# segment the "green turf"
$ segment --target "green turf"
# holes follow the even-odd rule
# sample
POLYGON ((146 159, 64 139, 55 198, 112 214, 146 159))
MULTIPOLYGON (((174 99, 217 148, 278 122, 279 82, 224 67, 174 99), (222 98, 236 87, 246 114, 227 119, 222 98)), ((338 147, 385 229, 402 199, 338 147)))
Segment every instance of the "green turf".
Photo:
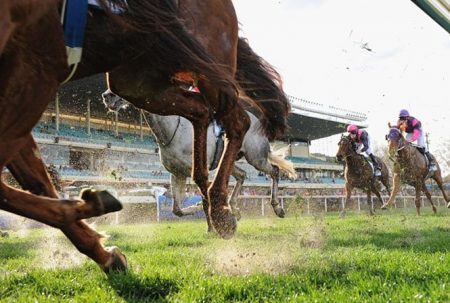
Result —
POLYGON ((9 238, 0 238, 0 302, 252 302, 450 302, 450 210, 440 208, 437 216, 425 211, 419 218, 413 212, 393 211, 383 212, 372 218, 364 214, 350 214, 343 220, 336 215, 262 219, 241 219, 235 238, 227 241, 205 233, 205 223, 201 221, 108 227, 103 226, 96 229, 105 230, 111 237, 106 244, 119 246, 127 255, 131 269, 128 273, 107 276, 91 261, 78 254, 59 233, 49 229, 25 232, 10 232, 9 238))

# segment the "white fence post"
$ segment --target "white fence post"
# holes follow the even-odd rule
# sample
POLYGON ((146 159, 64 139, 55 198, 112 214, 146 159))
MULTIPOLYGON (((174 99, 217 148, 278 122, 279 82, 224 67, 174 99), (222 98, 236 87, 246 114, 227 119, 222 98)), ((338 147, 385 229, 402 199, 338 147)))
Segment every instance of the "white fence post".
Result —
POLYGON ((324 207, 325 212, 327 212, 327 199, 325 196, 324 207))
POLYGON ((357 200, 358 208, 358 212, 362 211, 361 210, 361 205, 360 198, 358 195, 357 200))
POLYGON ((160 196, 157 196, 156 199, 156 210, 157 222, 160 222, 160 196))
POLYGON ((262 198, 261 201, 261 215, 264 216, 265 216, 264 203, 264 198, 262 198))
POLYGON ((310 212, 310 199, 309 198, 305 201, 307 201, 307 213, 309 216, 310 212))

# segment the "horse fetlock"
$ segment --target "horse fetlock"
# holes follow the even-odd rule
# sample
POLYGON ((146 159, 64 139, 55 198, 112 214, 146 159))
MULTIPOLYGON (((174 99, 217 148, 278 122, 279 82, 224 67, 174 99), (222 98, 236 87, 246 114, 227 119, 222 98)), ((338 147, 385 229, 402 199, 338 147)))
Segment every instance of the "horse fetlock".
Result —
POLYGON ((231 239, 234 235, 237 228, 237 221, 231 212, 229 208, 227 209, 223 208, 220 210, 211 210, 211 215, 212 223, 214 228, 220 236, 224 239, 231 239))
POLYGON ((227 193, 221 191, 211 190, 209 194, 211 198, 210 200, 211 206, 209 210, 211 219, 213 226, 217 232, 222 238, 226 239, 230 239, 234 234, 237 228, 237 221, 231 211, 231 207, 227 204, 227 193))
POLYGON ((240 209, 236 207, 232 207, 232 213, 235 217, 238 222, 242 217, 241 212, 240 214, 240 209))

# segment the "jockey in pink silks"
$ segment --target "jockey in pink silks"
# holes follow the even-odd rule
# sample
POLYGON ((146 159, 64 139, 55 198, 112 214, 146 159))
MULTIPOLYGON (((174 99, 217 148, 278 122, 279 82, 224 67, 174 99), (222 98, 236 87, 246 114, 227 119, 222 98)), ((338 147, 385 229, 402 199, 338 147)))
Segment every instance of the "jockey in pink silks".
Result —
POLYGON ((381 176, 381 168, 374 155, 372 149, 372 143, 369 135, 367 131, 359 129, 356 125, 352 124, 347 127, 347 131, 350 135, 351 140, 356 143, 356 152, 361 155, 362 155, 366 158, 370 157, 371 161, 374 166, 374 176, 381 176))
POLYGON ((421 122, 417 119, 409 114, 408 110, 402 109, 399 114, 399 119, 397 123, 398 128, 406 133, 406 140, 412 144, 415 140, 419 149, 427 158, 429 162, 429 171, 436 171, 437 167, 433 157, 432 157, 427 148, 425 142, 425 132, 423 131, 421 122))

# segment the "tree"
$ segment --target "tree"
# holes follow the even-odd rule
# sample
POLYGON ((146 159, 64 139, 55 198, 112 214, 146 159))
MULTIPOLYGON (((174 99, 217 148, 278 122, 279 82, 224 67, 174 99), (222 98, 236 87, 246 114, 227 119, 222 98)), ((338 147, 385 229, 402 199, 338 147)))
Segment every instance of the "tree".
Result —
POLYGON ((443 178, 448 182, 450 177, 450 139, 447 139, 447 140, 441 143, 433 154, 435 155, 436 159, 440 166, 443 178))
POLYGON ((386 164, 390 171, 391 173, 393 170, 393 163, 390 159, 389 156, 389 152, 387 144, 376 144, 374 147, 373 151, 376 156, 378 157, 386 164))

